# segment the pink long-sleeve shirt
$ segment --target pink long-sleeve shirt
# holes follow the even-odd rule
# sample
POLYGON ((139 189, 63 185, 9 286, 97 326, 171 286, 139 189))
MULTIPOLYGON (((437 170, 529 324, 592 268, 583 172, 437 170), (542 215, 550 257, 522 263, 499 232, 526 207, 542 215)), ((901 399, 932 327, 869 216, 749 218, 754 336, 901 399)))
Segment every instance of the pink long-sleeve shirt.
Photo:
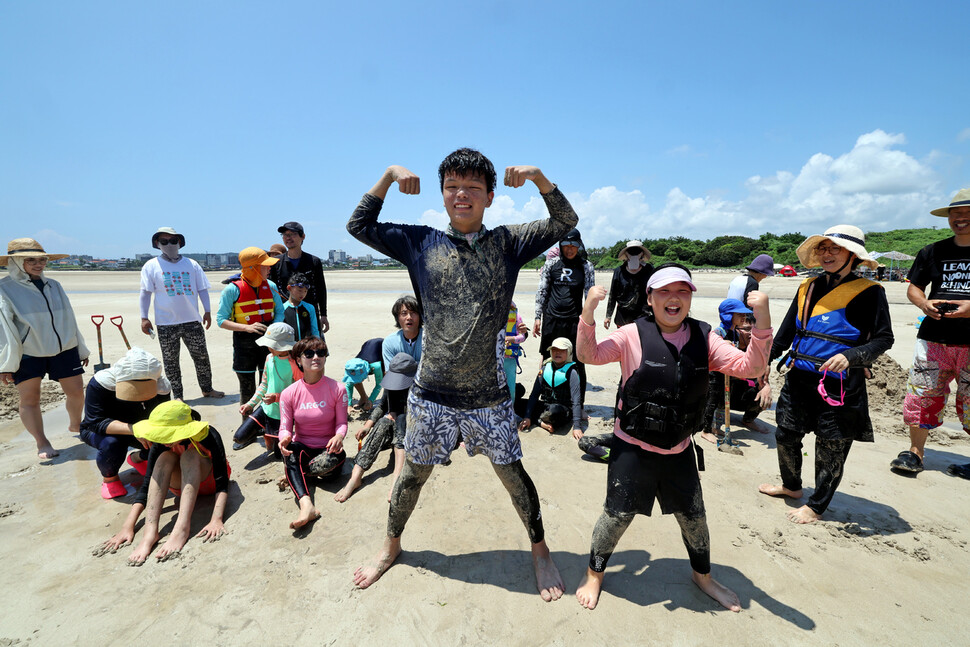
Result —
POLYGON ((335 435, 345 436, 348 430, 348 407, 347 392, 344 385, 324 376, 317 382, 311 385, 301 379, 287 387, 280 395, 280 440, 289 439, 300 442, 311 448, 324 448, 335 435))
MULTIPOLYGON (((640 365, 642 358, 638 330, 634 323, 625 325, 615 330, 602 342, 597 342, 595 325, 588 325, 580 318, 577 337, 577 358, 586 364, 599 365, 619 361, 621 368, 621 387, 640 365)), ((763 374, 767 365, 772 339, 772 329, 753 328, 751 340, 746 351, 741 351, 712 331, 708 335, 709 361, 710 370, 741 378, 753 378, 763 374)), ((633 438, 620 429, 619 416, 614 425, 614 434, 621 439, 649 451, 662 454, 679 454, 690 445, 690 437, 671 449, 660 448, 633 438)), ((689 341, 690 329, 685 325, 675 333, 662 333, 664 339, 680 350, 689 341)))

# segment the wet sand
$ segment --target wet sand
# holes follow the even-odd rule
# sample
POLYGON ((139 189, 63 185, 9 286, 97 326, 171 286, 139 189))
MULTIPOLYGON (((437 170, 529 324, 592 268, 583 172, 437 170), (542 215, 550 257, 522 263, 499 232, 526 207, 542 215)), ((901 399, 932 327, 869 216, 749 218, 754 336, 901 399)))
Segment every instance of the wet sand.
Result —
MULTIPOLYGON (((711 534, 714 578, 738 593, 744 608, 739 615, 724 611, 693 584, 678 525, 672 517, 636 518, 621 540, 607 570, 604 591, 594 612, 580 608, 573 593, 587 566, 590 537, 605 496, 605 465, 585 461, 570 436, 551 436, 539 428, 521 435, 525 465, 539 490, 547 538, 568 590, 558 602, 544 604, 536 593, 526 532, 486 459, 455 452, 451 466, 434 469, 404 536, 404 553, 379 582, 365 592, 353 588, 351 573, 376 553, 385 530, 390 453, 380 456, 359 490, 343 505, 331 499, 347 478, 316 488, 316 505, 323 517, 307 531, 294 533, 286 527, 298 511, 290 495, 276 488, 281 464, 266 461, 258 444, 229 455, 233 470, 225 536, 214 545, 191 539, 178 559, 129 569, 125 561, 132 548, 96 559, 90 551, 120 528, 131 499, 102 501, 93 450, 68 434, 63 406, 45 413, 48 435, 62 456, 38 465, 32 441, 17 420, 0 421, 0 577, 0 644, 158 644, 347 643, 563 645, 590 644, 857 644, 877 642, 962 643, 970 625, 962 607, 968 558, 970 483, 945 474, 946 464, 970 461, 970 445, 948 410, 948 423, 928 442, 927 471, 914 480, 889 473, 888 462, 908 444, 893 399, 882 398, 872 412, 877 442, 853 446, 842 485, 823 521, 806 527, 789 524, 784 513, 800 504, 759 495, 757 484, 778 479, 773 436, 739 431, 744 457, 721 454, 705 443, 707 468, 702 476, 711 534)), ((336 378, 365 340, 392 333, 391 303, 411 287, 405 272, 328 272, 331 357, 326 374, 336 378)), ((158 355, 157 343, 138 331, 138 273, 51 273, 70 294, 95 365, 98 360, 92 314, 123 315, 128 339, 158 355)), ((186 397, 228 440, 237 424, 237 381, 231 371, 231 333, 214 328, 207 333, 215 386, 229 394, 220 402, 202 401, 187 351, 181 356, 186 397)), ((910 365, 918 311, 905 300, 905 284, 886 284, 897 341, 889 355, 905 369, 910 365)), ((607 432, 619 368, 589 366, 589 434, 607 432)), ((733 273, 698 273, 693 316, 712 322, 733 273)), ((799 280, 771 277, 764 282, 776 325, 786 312, 799 280)), ((521 273, 515 300, 530 325, 538 272, 521 273)), ((104 322, 105 362, 115 362, 125 350, 118 330, 104 322)), ((521 382, 530 386, 540 361, 536 339, 529 337, 521 382)), ((204 526, 212 509, 203 498, 192 523, 195 533, 204 526)), ((171 530, 175 499, 168 498, 162 520, 162 538, 171 530)), ((813 484, 812 444, 806 445, 806 495, 813 484)), ((224 273, 210 275, 214 308, 224 273)), ((126 466, 121 478, 133 490, 140 478, 126 466)), ((597 283, 608 286, 609 273, 597 273, 597 283)), ((773 429, 773 413, 761 417, 773 429)))

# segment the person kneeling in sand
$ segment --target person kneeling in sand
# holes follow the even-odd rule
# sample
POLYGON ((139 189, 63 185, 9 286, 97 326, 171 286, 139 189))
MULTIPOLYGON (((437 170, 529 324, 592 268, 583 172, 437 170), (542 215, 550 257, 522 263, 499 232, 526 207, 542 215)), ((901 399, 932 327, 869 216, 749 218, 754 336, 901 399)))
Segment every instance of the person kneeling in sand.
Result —
POLYGON ((707 324, 688 317, 695 288, 688 270, 677 263, 659 265, 647 284, 647 300, 654 313, 616 330, 597 344, 593 314, 607 292, 600 285, 590 289, 578 328, 578 357, 590 366, 621 362, 621 394, 609 456, 606 503, 593 532, 588 570, 575 595, 582 606, 595 609, 601 592, 605 568, 616 545, 636 514, 651 515, 654 499, 659 499, 662 513, 674 515, 680 527, 691 565, 693 582, 704 592, 730 611, 741 611, 738 596, 711 577, 710 540, 697 463, 692 448, 692 435, 703 428, 709 369, 740 377, 752 377, 763 374, 771 341, 770 318, 767 295, 753 291, 749 298, 756 320, 751 342, 744 353, 711 331, 707 324))
POLYGON ((789 368, 776 405, 776 441, 781 484, 760 484, 759 491, 764 494, 798 499, 802 497, 802 443, 806 433, 815 432, 815 489, 805 505, 786 513, 793 523, 812 523, 819 519, 830 503, 843 476, 846 459, 853 441, 870 442, 874 440, 866 387, 868 367, 893 345, 894 340, 887 298, 883 286, 855 274, 854 269, 862 264, 875 270, 877 263, 867 254, 863 231, 851 225, 836 225, 823 234, 810 236, 795 251, 805 268, 822 267, 824 274, 802 281, 770 351, 773 360, 792 348, 781 362, 789 368))
POLYGON ((129 565, 140 566, 145 562, 159 539, 160 516, 169 490, 179 498, 178 514, 171 534, 155 557, 161 562, 178 554, 190 538, 192 516, 198 495, 216 495, 210 522, 196 535, 206 542, 218 540, 224 532, 223 518, 227 502, 230 471, 221 437, 218 432, 181 401, 169 401, 156 406, 148 419, 133 424, 133 433, 149 450, 148 459, 138 464, 135 469, 144 469, 144 481, 121 531, 103 544, 95 552, 96 556, 115 551, 133 542, 136 524, 144 510, 145 518, 142 540, 128 559, 129 565))
POLYGON ((557 600, 562 594, 563 584, 545 541, 537 491, 524 468, 507 381, 501 377, 505 335, 497 334, 506 326, 518 271, 573 227, 579 219, 563 194, 534 166, 515 166, 505 169, 505 185, 516 188, 531 180, 540 191, 551 217, 525 224, 483 227, 484 211, 493 201, 496 176, 492 163, 478 151, 459 148, 439 164, 439 184, 450 225, 446 232, 418 225, 377 222, 387 192, 395 182, 405 195, 420 192, 420 178, 401 166, 390 166, 362 199, 347 225, 348 230, 356 239, 403 263, 420 298, 427 335, 416 379, 408 399, 407 461, 392 493, 384 544, 373 563, 356 570, 353 582, 363 589, 377 581, 401 553, 401 534, 434 467, 449 461, 460 431, 468 455, 485 454, 512 499, 514 507, 527 528, 538 589, 544 601, 557 600))
POLYGON ((291 529, 298 529, 318 519, 320 515, 309 492, 308 477, 327 478, 340 474, 340 468, 346 458, 342 445, 348 429, 347 418, 348 414, 347 397, 344 385, 324 375, 325 363, 329 353, 326 344, 321 338, 312 336, 296 342, 292 351, 303 371, 303 378, 284 389, 279 399, 281 418, 279 437, 279 446, 284 459, 286 477, 300 510, 298 518, 289 524, 291 529))
POLYGON ((354 459, 354 466, 349 482, 334 495, 334 501, 345 502, 362 483, 363 474, 372 467, 378 453, 385 448, 392 447, 394 456, 394 469, 391 489, 388 494, 388 501, 405 462, 404 440, 406 433, 406 404, 409 390, 414 381, 414 376, 417 370, 417 363, 409 354, 401 352, 394 356, 383 379, 384 393, 373 408, 369 419, 355 436, 359 442, 363 439, 363 444, 354 459))

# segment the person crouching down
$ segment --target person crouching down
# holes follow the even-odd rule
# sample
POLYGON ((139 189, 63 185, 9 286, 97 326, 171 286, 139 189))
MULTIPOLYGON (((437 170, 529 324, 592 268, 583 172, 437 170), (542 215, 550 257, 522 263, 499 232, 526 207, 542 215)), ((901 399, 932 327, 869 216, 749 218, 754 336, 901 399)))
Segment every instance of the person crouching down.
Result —
POLYGON ((403 468, 406 457, 404 442, 406 431, 407 409, 406 405, 409 391, 417 371, 417 363, 413 357, 403 352, 395 355, 383 380, 384 394, 373 408, 369 419, 356 434, 357 441, 363 440, 363 444, 354 458, 354 466, 349 482, 334 495, 334 501, 345 502, 362 483, 363 474, 372 467, 378 453, 386 448, 393 447, 394 459, 394 468, 391 490, 403 468))
POLYGON ((146 561, 159 538, 160 516, 169 490, 178 498, 178 512, 170 537, 155 556, 160 562, 178 554, 189 540, 192 516, 198 495, 216 495, 209 523, 196 535, 206 542, 218 540, 224 532, 223 520, 227 502, 230 470, 220 434, 182 401, 168 401, 157 406, 148 418, 133 425, 134 434, 149 450, 148 459, 140 464, 144 469, 144 481, 121 531, 96 550, 95 555, 100 556, 132 543, 138 518, 145 512, 145 521, 142 540, 128 559, 129 565, 140 566, 146 561))
POLYGON ((299 517, 289 524, 291 529, 298 529, 319 518, 320 514, 314 506, 307 482, 308 477, 325 478, 339 474, 346 455, 343 449, 343 442, 348 429, 347 419, 348 411, 346 390, 344 385, 324 375, 325 363, 329 353, 325 342, 318 337, 309 337, 296 343, 292 351, 303 371, 303 378, 285 389, 280 396, 280 408, 281 420, 279 438, 280 449, 284 457, 286 477, 300 509, 299 517))
POLYGON ((643 317, 612 332, 605 341, 597 343, 593 315, 597 306, 606 296, 606 289, 598 285, 590 289, 578 329, 578 356, 585 363, 599 366, 619 360, 621 368, 621 394, 609 457, 605 508, 594 529, 588 570, 575 595, 582 606, 592 610, 598 602, 607 563, 618 541, 637 513, 650 516, 655 499, 659 499, 662 513, 674 515, 681 529, 696 586, 727 609, 737 612, 741 607, 737 595, 710 577, 710 540, 698 469, 692 447, 692 435, 703 428, 709 369, 740 377, 753 377, 763 374, 771 341, 770 317, 767 296, 755 291, 748 297, 755 315, 755 327, 747 350, 742 352, 711 331, 707 324, 688 317, 695 287, 687 268, 670 262, 658 267, 647 283, 647 300, 653 311, 653 318, 643 317))
POLYGON ((543 362, 542 369, 536 378, 524 416, 519 426, 520 432, 530 428, 532 421, 538 418, 539 425, 549 433, 564 433, 570 429, 577 440, 584 436, 580 426, 582 413, 581 381, 573 357, 573 346, 569 339, 562 337, 554 339, 548 350, 550 357, 543 362))
POLYGON ((81 440, 97 450, 96 463, 102 476, 101 495, 105 500, 127 495, 127 488, 120 480, 119 471, 125 462, 129 449, 138 449, 126 459, 132 466, 144 473, 144 467, 139 465, 148 457, 148 452, 134 435, 133 424, 148 418, 157 406, 170 400, 171 385, 163 373, 163 363, 144 350, 135 346, 120 360, 109 368, 98 371, 90 380, 85 392, 84 413, 80 433, 81 440))
POLYGON ((294 329, 288 324, 280 322, 271 324, 267 329, 265 334, 256 340, 256 344, 269 349, 264 366, 262 379, 253 396, 249 401, 240 407, 240 413, 246 418, 233 437, 233 450, 240 450, 252 443, 259 435, 263 435, 266 450, 279 458, 281 455, 277 447, 278 432, 280 427, 279 395, 287 387, 302 377, 302 372, 290 352, 295 343, 294 329))

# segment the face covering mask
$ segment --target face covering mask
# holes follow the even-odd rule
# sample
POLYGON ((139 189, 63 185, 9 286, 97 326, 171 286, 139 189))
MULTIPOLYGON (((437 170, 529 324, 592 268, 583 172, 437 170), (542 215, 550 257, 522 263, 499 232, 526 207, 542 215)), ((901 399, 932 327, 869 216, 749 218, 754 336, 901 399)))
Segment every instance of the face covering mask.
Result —
POLYGON ((640 260, 641 256, 639 254, 635 256, 628 254, 627 267, 630 271, 638 269, 640 266, 640 260))

